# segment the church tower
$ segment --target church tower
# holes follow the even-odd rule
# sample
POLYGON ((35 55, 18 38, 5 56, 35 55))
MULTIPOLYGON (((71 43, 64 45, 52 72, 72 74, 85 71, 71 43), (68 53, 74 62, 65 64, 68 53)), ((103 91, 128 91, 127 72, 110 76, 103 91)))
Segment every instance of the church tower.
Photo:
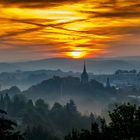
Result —
POLYGON ((88 74, 86 70, 86 65, 84 61, 84 66, 83 73, 81 75, 81 83, 84 84, 88 83, 88 74))

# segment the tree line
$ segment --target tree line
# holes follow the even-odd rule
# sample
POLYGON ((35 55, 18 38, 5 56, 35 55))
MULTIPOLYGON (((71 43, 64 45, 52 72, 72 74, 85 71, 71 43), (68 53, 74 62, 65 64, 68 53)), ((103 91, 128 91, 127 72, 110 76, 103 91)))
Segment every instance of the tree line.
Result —
POLYGON ((57 139, 61 139, 74 127, 81 129, 79 128, 87 128, 88 130, 90 123, 90 117, 81 115, 81 114, 77 109, 77 107, 73 100, 71 100, 62 106, 61 104, 56 102, 51 106, 42 99, 38 99, 35 101, 28 99, 23 95, 22 94, 18 94, 12 97, 11 97, 7 94, 5 94, 0 96, 0 109, 4 110, 9 113, 8 114, 9 118, 19 124, 18 127, 21 131, 25 132, 27 140, 42 140, 47 139, 52 140, 57 139))
POLYGON ((111 121, 108 125, 105 120, 101 118, 99 123, 95 122, 92 122, 90 130, 85 129, 81 129, 80 131, 76 129, 73 129, 71 133, 68 134, 65 138, 65 140, 140 140, 140 107, 138 107, 135 105, 129 104, 123 104, 115 107, 113 111, 108 113, 111 121))
POLYGON ((77 109, 77 107, 73 100, 71 100, 63 106, 59 103, 55 103, 51 108, 43 99, 39 99, 33 102, 31 99, 27 99, 22 95, 16 95, 12 98, 7 94, 3 95, 5 96, 1 95, 0 102, 0 138, 3 140, 140 140, 140 107, 133 104, 126 104, 116 105, 114 109, 109 112, 110 122, 108 123, 104 118, 95 115, 91 113, 89 116, 85 116, 80 113, 77 109), (8 116, 7 118, 6 112, 8 112, 8 116), (2 110, 7 110, 5 111, 2 110))

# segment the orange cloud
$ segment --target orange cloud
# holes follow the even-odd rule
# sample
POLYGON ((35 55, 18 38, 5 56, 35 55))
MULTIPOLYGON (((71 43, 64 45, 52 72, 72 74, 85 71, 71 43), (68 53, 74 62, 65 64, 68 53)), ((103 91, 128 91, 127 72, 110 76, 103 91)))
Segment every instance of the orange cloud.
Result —
MULTIPOLYGON (((22 52, 27 53, 31 53, 30 57, 36 58, 47 57, 72 57, 79 54, 78 58, 81 57, 94 57, 102 55, 105 56, 109 55, 114 54, 114 48, 119 41, 119 45, 120 44, 127 41, 131 41, 130 36, 134 36, 136 37, 140 36, 140 10, 139 8, 140 2, 136 1, 120 0, 111 1, 113 0, 88 0, 84 1, 80 0, 76 2, 71 0, 62 0, 64 1, 56 0, 50 0, 47 2, 44 0, 40 2, 39 0, 30 0, 32 1, 24 0, 25 1, 16 0, 12 1, 8 0, 0 1, 0 18, 1 22, 0 33, 1 48, 3 49, 10 48, 13 52, 21 54, 16 59, 21 56, 24 58, 24 55, 22 56, 22 52), (126 39, 129 37, 129 40, 126 39)), ((119 56, 119 51, 115 53, 119 56)), ((11 55, 9 51, 7 55, 11 55)), ((140 44, 139 40, 137 44, 140 44)), ((132 46, 128 46, 128 48, 132 46)), ((130 53, 127 55, 131 55, 130 53)))

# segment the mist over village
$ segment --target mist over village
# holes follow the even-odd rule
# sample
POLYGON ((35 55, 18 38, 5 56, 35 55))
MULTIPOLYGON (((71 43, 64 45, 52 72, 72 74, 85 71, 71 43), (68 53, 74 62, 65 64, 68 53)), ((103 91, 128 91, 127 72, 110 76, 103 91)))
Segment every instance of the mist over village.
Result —
POLYGON ((140 2, 137 0, 45 0, 0 0, 0 93, 0 140, 140 140, 140 39, 140 2))

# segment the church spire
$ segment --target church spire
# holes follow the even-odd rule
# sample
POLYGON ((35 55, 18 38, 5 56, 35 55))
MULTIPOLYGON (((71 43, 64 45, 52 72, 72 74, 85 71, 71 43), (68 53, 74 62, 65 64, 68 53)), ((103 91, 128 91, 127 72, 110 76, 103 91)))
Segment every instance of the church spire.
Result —
POLYGON ((83 73, 87 73, 86 70, 86 65, 84 60, 84 66, 83 73))
POLYGON ((84 84, 88 83, 88 74, 86 70, 86 64, 84 60, 84 66, 83 73, 81 75, 81 83, 84 84))

